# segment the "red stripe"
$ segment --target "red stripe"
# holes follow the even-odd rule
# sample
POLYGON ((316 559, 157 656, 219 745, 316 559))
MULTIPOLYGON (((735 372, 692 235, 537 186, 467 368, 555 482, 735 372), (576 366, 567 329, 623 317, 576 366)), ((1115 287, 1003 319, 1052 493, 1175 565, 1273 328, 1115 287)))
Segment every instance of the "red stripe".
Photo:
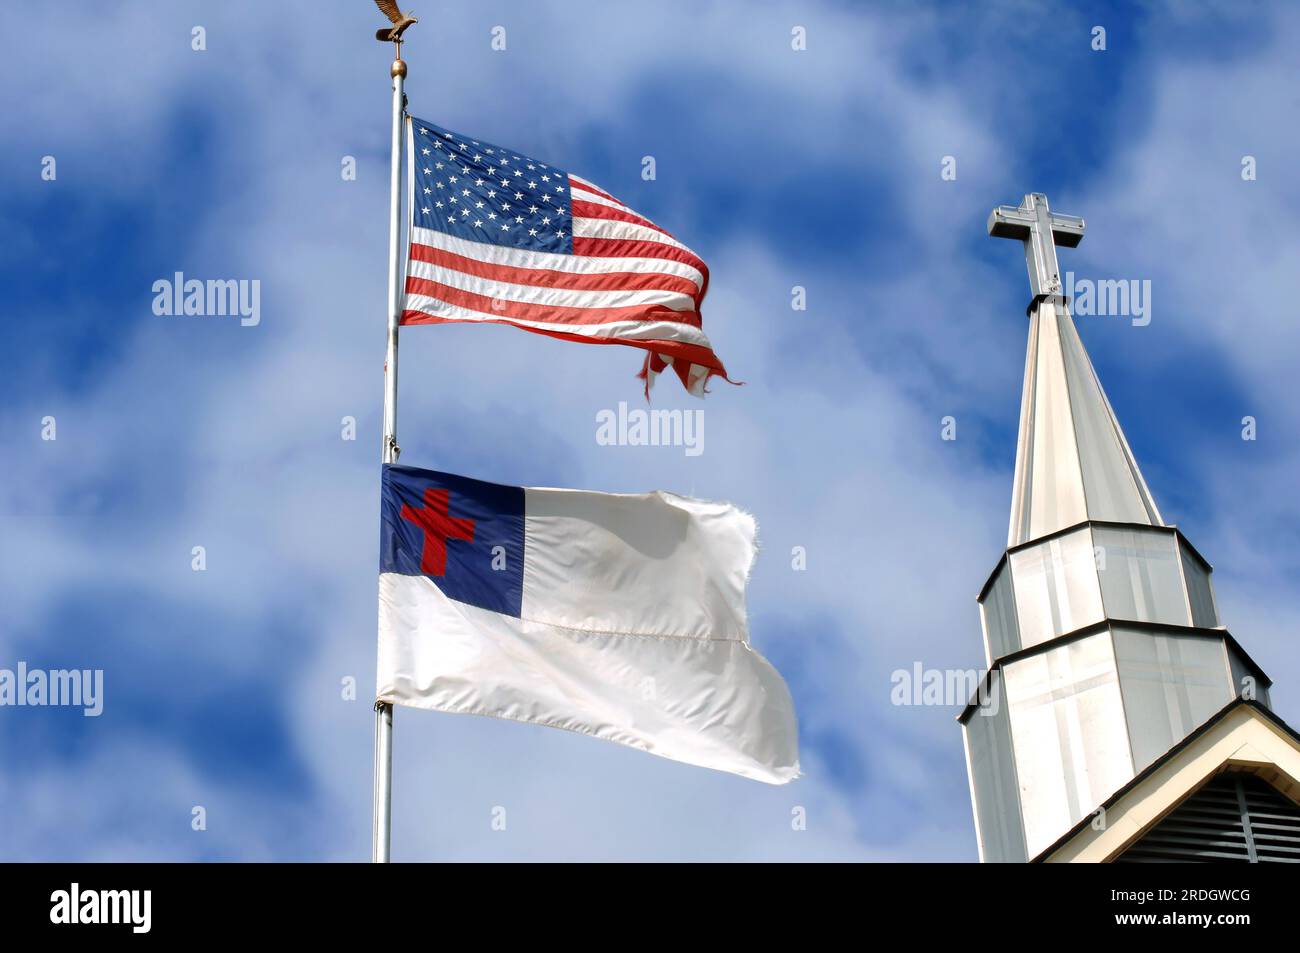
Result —
POLYGON ((587 202, 575 199, 571 203, 574 216, 580 218, 592 218, 619 221, 650 228, 672 238, 671 234, 647 219, 639 215, 596 203, 587 202))
POLYGON ((693 253, 678 247, 648 240, 616 239, 575 236, 573 240, 573 249, 575 254, 591 257, 648 257, 677 261, 694 267, 701 272, 707 284, 708 272, 707 267, 701 259, 693 253))
POLYGON ((649 272, 618 272, 598 274, 577 274, 546 269, 532 269, 484 262, 427 245, 412 243, 410 251, 411 259, 438 265, 473 276, 512 284, 587 291, 658 290, 676 292, 696 298, 700 290, 694 282, 678 276, 649 272))
MULTIPOLYGON (((619 344, 638 348, 649 351, 656 355, 673 356, 675 364, 683 361, 707 367, 713 372, 726 378, 725 368, 710 348, 684 342, 655 340, 647 341, 604 337, 591 337, 559 331, 537 329, 518 325, 505 318, 486 318, 481 321, 468 323, 493 323, 509 325, 528 331, 564 340, 593 344, 619 344)), ((455 323, 466 323, 468 319, 440 317, 413 310, 405 310, 400 323, 407 325, 455 323)))
POLYGON ((576 188, 586 191, 622 205, 620 201, 611 195, 592 185, 577 180, 570 176, 569 179, 571 188, 576 188))
POLYGON ((701 328, 701 319, 698 312, 675 311, 660 305, 638 305, 613 308, 579 308, 530 304, 476 294, 418 277, 407 276, 406 292, 421 294, 479 312, 542 322, 581 325, 594 325, 616 321, 639 320, 659 320, 701 328))

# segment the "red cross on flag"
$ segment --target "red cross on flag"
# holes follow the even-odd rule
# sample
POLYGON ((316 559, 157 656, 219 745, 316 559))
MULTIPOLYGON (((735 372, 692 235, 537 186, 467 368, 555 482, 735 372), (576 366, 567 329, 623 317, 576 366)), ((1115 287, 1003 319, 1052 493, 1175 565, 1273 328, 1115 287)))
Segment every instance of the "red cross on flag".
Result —
POLYGON ((401 509, 401 518, 417 525, 424 531, 424 540, 421 552, 420 568, 425 575, 442 577, 445 573, 447 546, 447 541, 451 539, 469 541, 474 539, 474 520, 449 517, 449 490, 430 487, 424 491, 424 508, 416 509, 404 503, 401 509))

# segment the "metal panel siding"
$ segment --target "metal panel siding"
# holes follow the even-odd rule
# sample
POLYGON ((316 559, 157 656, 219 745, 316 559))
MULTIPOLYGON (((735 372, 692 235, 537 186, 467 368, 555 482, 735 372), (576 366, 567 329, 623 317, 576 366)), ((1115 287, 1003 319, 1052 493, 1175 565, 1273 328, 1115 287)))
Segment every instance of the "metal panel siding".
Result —
POLYGON ((1011 553, 1009 559, 1012 570, 1014 593, 1022 646, 1029 647, 1097 622, 1103 618, 1103 609, 1090 528, 1084 528, 1011 553))
POLYGON ((1065 370, 1088 519, 1124 522, 1151 523, 1154 505, 1146 499, 1145 488, 1129 458, 1122 440, 1119 424, 1112 412, 1068 312, 1062 307, 1058 312, 1061 357, 1065 370))
POLYGON ((1021 820, 1015 762, 1005 700, 1000 684, 1000 673, 996 671, 991 674, 995 681, 989 705, 975 712, 964 725, 969 751, 977 821, 984 862, 1023 862, 1027 860, 1023 824, 1021 820))
POLYGON ((1133 766, 1110 634, 1103 631, 1009 663, 1004 669, 1004 683, 1028 853, 1032 857, 1089 813, 1133 776, 1133 766))
POLYGON ((981 613, 984 630, 987 656, 990 664, 997 659, 1022 648, 1016 615, 1010 565, 1007 560, 1002 565, 981 604, 981 613))
POLYGON ((1037 331, 1031 340, 1036 346, 1031 413, 1031 452, 1025 475, 1031 483, 1024 496, 1029 512, 1025 542, 1086 520, 1088 515, 1065 368, 1061 352, 1060 331, 1055 304, 1042 302, 1032 319, 1037 331))
POLYGON ((1175 536, 1171 531, 1143 530, 1110 526, 1095 526, 1093 532, 1098 554, 1098 572, 1106 614, 1109 619, 1157 622, 1189 626, 1190 619, 1184 591, 1175 536))
POLYGON ((1225 644, 1231 681, 1230 689, 1234 695, 1253 699, 1270 708, 1267 686, 1263 681, 1230 644, 1225 644))
POLYGON ((1180 541, 1179 548, 1187 591, 1192 613, 1193 625, 1205 628, 1212 628, 1220 625, 1215 605, 1209 571, 1200 561, 1190 554, 1180 541))
POLYGON ((1144 769, 1208 719, 1234 697, 1225 670, 1223 641, 1211 636, 1161 634, 1116 626, 1113 630, 1116 657, 1136 772, 1144 769))

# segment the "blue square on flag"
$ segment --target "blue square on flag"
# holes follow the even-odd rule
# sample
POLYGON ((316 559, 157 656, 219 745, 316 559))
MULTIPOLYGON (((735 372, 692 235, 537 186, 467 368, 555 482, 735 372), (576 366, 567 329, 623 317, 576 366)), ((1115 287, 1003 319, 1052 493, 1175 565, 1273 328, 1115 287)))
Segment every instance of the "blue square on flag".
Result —
POLYGON ((473 241, 558 253, 573 252, 570 180, 567 173, 515 151, 458 135, 424 120, 414 120, 412 129, 414 174, 412 211, 414 224, 473 241))
POLYGON ((523 582, 525 493, 522 487, 506 486, 439 472, 395 465, 383 466, 380 572, 427 577, 450 599, 518 618, 521 612, 523 582))

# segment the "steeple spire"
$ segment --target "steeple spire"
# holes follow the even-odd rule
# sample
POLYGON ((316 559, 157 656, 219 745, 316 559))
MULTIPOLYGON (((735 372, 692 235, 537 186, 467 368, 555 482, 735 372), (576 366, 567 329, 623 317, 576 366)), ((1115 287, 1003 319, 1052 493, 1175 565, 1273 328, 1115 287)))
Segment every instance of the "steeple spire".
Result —
POLYGON ((1066 301, 1060 296, 1061 280, 1054 246, 1076 247, 1082 239, 1086 223, 1080 218, 1052 213, 1044 194, 1031 192, 1020 207, 1001 206, 990 213, 988 234, 1023 241, 1033 298, 1030 308, 1030 325, 1008 545, 1015 546, 1089 520, 1164 525, 1157 508, 1073 324, 1066 301))
POLYGON ((1122 430, 1082 344, 1065 302, 1047 295, 1032 305, 1008 542, 1013 547, 1089 520, 1131 523, 1158 526, 1164 524, 1122 430))

